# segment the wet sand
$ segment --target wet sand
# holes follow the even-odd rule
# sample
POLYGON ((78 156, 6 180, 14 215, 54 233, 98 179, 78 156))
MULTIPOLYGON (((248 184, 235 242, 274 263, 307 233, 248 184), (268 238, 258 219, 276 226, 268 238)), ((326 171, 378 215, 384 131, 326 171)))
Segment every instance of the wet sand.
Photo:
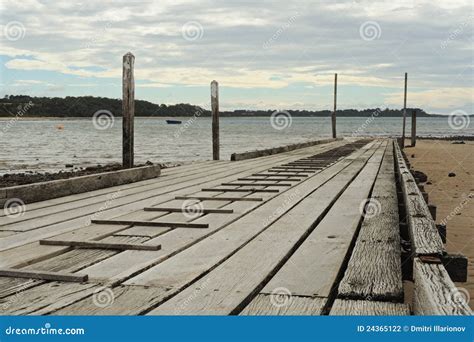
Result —
MULTIPOLYGON (((405 151, 414 169, 427 173, 428 179, 425 188, 429 195, 429 202, 437 206, 437 223, 445 223, 447 227, 447 251, 451 253, 462 253, 469 259, 468 272, 468 282, 455 284, 460 288, 469 291, 470 299, 469 303, 471 308, 474 308, 474 141, 465 141, 465 144, 455 144, 451 141, 431 140, 418 140, 415 148, 407 147, 405 151), (449 177, 448 173, 454 173, 455 177, 449 177)), ((407 139, 406 144, 411 144, 407 139)))

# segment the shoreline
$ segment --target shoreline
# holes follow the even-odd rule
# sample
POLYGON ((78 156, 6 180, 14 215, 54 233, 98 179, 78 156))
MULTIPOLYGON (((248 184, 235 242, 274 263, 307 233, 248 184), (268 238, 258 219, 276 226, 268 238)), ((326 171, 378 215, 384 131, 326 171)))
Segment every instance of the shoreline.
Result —
MULTIPOLYGON (((111 163, 99 164, 80 167, 74 165, 68 166, 60 164, 57 169, 52 168, 48 171, 33 168, 17 170, 0 170, 0 189, 6 187, 20 185, 30 184, 48 181, 60 179, 64 179, 110 171, 116 171, 122 169, 121 163, 111 163)), ((465 144, 465 141, 474 141, 474 136, 461 136, 457 135, 453 136, 434 137, 430 136, 424 137, 417 137, 418 140, 425 141, 433 140, 434 141, 445 141, 458 142, 459 146, 465 144)), ((176 160, 171 162, 155 163, 148 161, 137 165, 134 167, 149 165, 160 165, 162 169, 171 167, 178 166, 197 161, 197 160, 182 161, 176 160)), ((361 138, 368 137, 377 138, 377 136, 361 136, 361 138)), ((407 147, 410 148, 409 141, 407 147)), ((396 138, 394 135, 390 137, 396 138)))

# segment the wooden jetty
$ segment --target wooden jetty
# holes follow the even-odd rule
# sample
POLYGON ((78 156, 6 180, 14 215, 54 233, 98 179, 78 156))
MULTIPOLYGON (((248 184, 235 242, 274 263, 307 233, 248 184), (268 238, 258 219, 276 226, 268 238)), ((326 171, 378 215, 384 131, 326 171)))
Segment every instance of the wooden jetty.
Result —
POLYGON ((206 161, 163 170, 158 178, 27 204, 25 214, 12 217, 0 213, 0 306, 4 315, 352 315, 402 315, 417 314, 469 315, 473 311, 456 294, 456 287, 450 277, 455 272, 446 266, 447 254, 428 207, 398 145, 391 139, 342 139, 242 161, 206 161), (403 282, 414 282, 412 291, 403 282))

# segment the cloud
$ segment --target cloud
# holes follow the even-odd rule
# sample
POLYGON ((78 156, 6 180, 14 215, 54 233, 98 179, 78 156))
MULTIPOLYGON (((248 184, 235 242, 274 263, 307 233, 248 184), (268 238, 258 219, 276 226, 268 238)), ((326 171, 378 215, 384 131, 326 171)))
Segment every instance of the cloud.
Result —
MULTIPOLYGON (((44 71, 50 73, 50 83, 55 83, 56 73, 87 79, 92 83, 120 80, 122 55, 131 50, 136 56, 136 78, 142 88, 182 87, 195 86, 207 87, 212 79, 217 79, 223 86, 242 90, 240 95, 234 92, 228 103, 240 103, 237 99, 247 89, 267 89, 271 91, 299 86, 304 90, 332 86, 334 72, 338 72, 340 86, 363 87, 364 91, 346 94, 347 103, 370 103, 374 88, 379 88, 379 94, 387 96, 377 101, 392 105, 396 103, 404 72, 409 72, 410 91, 418 89, 411 97, 420 101, 417 105, 435 110, 447 109, 445 105, 472 105, 472 99, 465 95, 472 87, 472 7, 470 1, 426 1, 422 0, 380 1, 281 1, 246 3, 211 0, 195 1, 149 1, 53 2, 28 0, 16 1, 8 0, 1 2, 5 9, 0 20, 0 33, 12 21, 19 21, 25 27, 24 38, 15 41, 1 38, 0 55, 8 57, 4 60, 4 74, 13 79, 23 72, 44 71), (367 22, 376 22, 379 28, 375 40, 364 40, 359 27, 367 22), (182 28, 191 23, 197 23, 197 37, 187 37, 182 28), (459 88, 463 94, 439 89, 459 88), (441 93, 445 101, 430 97, 441 93)), ((302 97, 296 101, 287 98, 286 103, 314 103, 311 99, 302 97)), ((261 100, 255 99, 248 106, 260 106, 261 100)), ((148 99, 160 102, 159 93, 148 99)), ((273 97, 263 93, 265 103, 273 97)), ((180 95, 176 102, 189 102, 180 95)))

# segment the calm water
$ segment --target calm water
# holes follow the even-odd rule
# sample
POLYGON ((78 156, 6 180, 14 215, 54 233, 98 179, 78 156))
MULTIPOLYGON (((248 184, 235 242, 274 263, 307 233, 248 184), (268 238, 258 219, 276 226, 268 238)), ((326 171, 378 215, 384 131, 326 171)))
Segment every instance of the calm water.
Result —
MULTIPOLYGON (((63 119, 24 119, 13 122, 8 119, 0 119, 0 173, 29 170, 48 171, 62 169, 68 164, 79 166, 95 165, 121 161, 121 120, 116 118, 112 126, 105 123, 106 129, 99 130, 90 118, 77 118, 63 119)), ((182 118, 183 125, 168 125, 163 118, 135 118, 135 156, 137 164, 149 160, 156 163, 197 160, 206 160, 211 158, 211 118, 182 118)), ((229 159, 231 153, 271 147, 330 136, 330 118, 293 118, 290 126, 280 130, 276 129, 272 126, 269 118, 221 118, 221 159, 229 159)), ((338 135, 351 136, 355 130, 362 134, 383 136, 400 135, 402 118, 376 118, 371 122, 366 123, 367 118, 337 118, 338 135)), ((418 134, 424 136, 469 135, 474 136, 472 124, 463 129, 454 129, 449 126, 447 118, 418 118, 418 134)), ((408 135, 411 127, 409 119, 407 123, 408 135)))

